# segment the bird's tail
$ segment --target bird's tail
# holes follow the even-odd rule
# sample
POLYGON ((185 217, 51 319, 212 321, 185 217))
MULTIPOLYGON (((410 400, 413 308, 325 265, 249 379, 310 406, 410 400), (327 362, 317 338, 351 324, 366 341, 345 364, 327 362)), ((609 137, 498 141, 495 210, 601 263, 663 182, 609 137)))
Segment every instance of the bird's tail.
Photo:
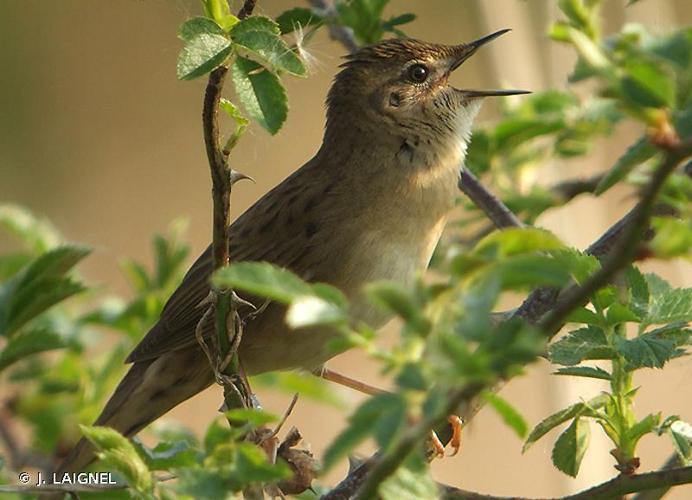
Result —
MULTIPOLYGON (((177 405, 205 389, 213 382, 213 376, 206 357, 198 345, 190 348, 167 352, 154 359, 135 362, 118 386, 94 425, 111 427, 127 437, 132 436, 177 405)), ((65 457, 58 469, 58 474, 83 471, 96 458, 93 446, 83 437, 65 457)))

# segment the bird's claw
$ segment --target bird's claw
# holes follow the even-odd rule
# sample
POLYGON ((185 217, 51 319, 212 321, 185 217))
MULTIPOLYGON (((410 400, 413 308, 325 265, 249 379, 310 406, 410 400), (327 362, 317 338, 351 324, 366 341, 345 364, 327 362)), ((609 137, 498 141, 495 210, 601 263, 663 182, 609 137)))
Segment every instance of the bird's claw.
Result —
POLYGON ((449 415, 448 421, 452 428, 452 436, 448 444, 452 451, 447 455, 445 453, 445 446, 434 431, 431 431, 430 441, 432 458, 442 458, 446 456, 454 456, 458 453, 461 445, 461 437, 463 421, 458 415, 449 415))

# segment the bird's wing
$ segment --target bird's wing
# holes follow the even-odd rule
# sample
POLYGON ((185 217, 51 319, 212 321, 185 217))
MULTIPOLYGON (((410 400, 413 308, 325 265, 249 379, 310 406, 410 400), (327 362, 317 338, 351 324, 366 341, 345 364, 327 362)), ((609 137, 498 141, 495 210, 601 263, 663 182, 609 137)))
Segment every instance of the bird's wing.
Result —
MULTIPOLYGON (((231 236, 230 252, 232 261, 265 261, 291 270, 308 281, 313 277, 311 271, 316 263, 312 249, 328 236, 324 227, 318 227, 317 205, 322 205, 328 197, 330 186, 335 187, 335 181, 324 182, 324 173, 309 162, 260 199, 234 222, 229 229, 231 236)), ((212 268, 211 250, 209 246, 187 272, 181 284, 167 302, 158 321, 127 358, 127 363, 148 360, 170 351, 190 346, 196 342, 195 329, 206 309, 204 302, 210 292, 209 279, 212 268)), ((213 321, 203 326, 206 333, 213 327, 213 321)))

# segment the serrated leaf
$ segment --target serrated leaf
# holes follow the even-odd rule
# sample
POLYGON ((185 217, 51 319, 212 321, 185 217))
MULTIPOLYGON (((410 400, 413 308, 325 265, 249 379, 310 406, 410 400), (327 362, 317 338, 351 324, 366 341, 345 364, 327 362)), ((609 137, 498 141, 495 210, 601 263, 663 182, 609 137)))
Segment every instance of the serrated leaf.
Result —
POLYGON ((94 445, 100 458, 124 476, 130 486, 138 492, 150 497, 152 496, 154 485, 151 473, 131 442, 112 428, 106 427, 79 425, 83 435, 94 445))
POLYGON ((609 345, 605 333, 601 328, 594 326, 589 326, 571 332, 557 341, 551 344, 548 348, 548 355, 551 362, 562 365, 569 366, 575 365, 585 360, 594 359, 609 359, 613 357, 613 350, 609 345))
POLYGON ((679 419, 670 425, 669 431, 676 451, 683 465, 692 465, 692 425, 679 419))
POLYGON ((656 154, 657 150, 651 143, 647 136, 643 136, 634 143, 628 147, 624 154, 620 156, 614 165, 598 184, 593 194, 598 196, 604 193, 627 176, 635 167, 648 160, 656 154))
POLYGON ((644 276, 639 269, 631 265, 626 272, 627 281, 630 295, 629 307, 640 317, 644 317, 648 314, 649 300, 649 290, 648 285, 644 276))
POLYGON ((277 36, 264 32, 255 31, 257 32, 249 32, 235 39, 236 45, 236 50, 244 57, 254 61, 274 72, 285 72, 297 76, 306 76, 306 67, 298 56, 287 45, 284 41, 277 36))
POLYGON ((648 333, 646 333, 632 339, 616 338, 615 346, 618 353, 624 357, 628 362, 627 366, 628 370, 633 370, 644 367, 662 368, 665 363, 674 356, 676 350, 676 346, 674 342, 668 339, 648 333))
POLYGON ((577 403, 551 415, 543 420, 533 428, 522 449, 522 452, 526 452, 530 447, 534 443, 554 428, 563 423, 569 420, 582 415, 591 416, 599 409, 605 406, 609 399, 608 394, 603 394, 585 402, 577 403))
POLYGON ((190 80, 201 76, 210 72, 224 62, 231 53, 233 47, 230 41, 226 36, 215 34, 203 33, 196 36, 186 44, 180 53, 177 62, 177 78, 183 80, 190 80))
POLYGON ((678 288, 669 290, 660 293, 654 296, 647 316, 645 320, 647 324, 659 324, 675 322, 679 321, 688 322, 692 321, 692 288, 678 288))
POLYGON ((577 416, 570 425, 559 437, 556 442, 551 455, 553 463, 557 469, 573 477, 577 476, 583 457, 589 444, 590 436, 590 428, 588 422, 578 417, 577 416))
POLYGON ((288 109, 286 93, 280 81, 276 75, 267 70, 262 69, 257 63, 241 58, 237 58, 232 67, 232 78, 240 101, 249 115, 260 123, 269 133, 274 134, 280 129, 286 118, 288 109))
POLYGON ((611 381, 611 377, 610 373, 598 367, 582 366, 573 366, 569 367, 560 368, 553 374, 560 375, 565 375, 599 379, 611 381))
POLYGON ((243 20, 234 26, 231 32, 231 36, 235 41, 235 37, 255 31, 263 31, 274 35, 278 35, 281 33, 279 24, 270 18, 265 16, 258 15, 254 15, 243 20))
POLYGON ((265 262, 235 262, 229 266, 219 270, 212 276, 212 284, 217 287, 227 287, 243 291, 256 296, 265 297, 286 304, 299 297, 312 294, 310 285, 288 270, 281 268, 265 262))
POLYGON ((497 394, 489 392, 485 392, 482 396, 500 416, 506 425, 508 425, 517 435, 520 439, 524 439, 528 432, 528 425, 525 419, 517 409, 503 398, 497 394))
POLYGON ((197 36, 201 34, 225 35, 224 30, 215 22, 211 19, 206 17, 195 17, 184 22, 180 27, 178 31, 178 37, 186 42, 190 42, 197 36))
POLYGON ((308 8, 296 7, 283 12, 275 19, 280 29, 281 34, 285 34, 290 33, 300 28, 304 28, 321 23, 322 21, 321 17, 316 14, 308 8))
POLYGON ((61 335, 54 331, 41 328, 24 331, 17 335, 11 337, 0 351, 0 372, 12 364, 25 358, 28 356, 47 351, 62 348, 67 345, 61 335))

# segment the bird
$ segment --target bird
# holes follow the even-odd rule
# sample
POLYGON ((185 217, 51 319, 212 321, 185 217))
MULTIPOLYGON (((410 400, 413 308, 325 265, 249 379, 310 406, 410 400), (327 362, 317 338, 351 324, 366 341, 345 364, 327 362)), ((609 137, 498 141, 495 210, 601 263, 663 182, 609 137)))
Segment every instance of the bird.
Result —
MULTIPOLYGON (((527 93, 521 90, 471 90, 454 88, 448 77, 480 48, 510 30, 500 30, 469 43, 446 45, 405 38, 388 39, 360 49, 346 57, 328 92, 325 130, 321 146, 310 160, 263 196, 230 225, 230 262, 265 261, 293 272, 308 282, 325 282, 341 290, 350 301, 350 317, 377 328, 388 320, 387 315, 367 301, 362 289, 367 282, 386 279, 408 287, 428 265, 457 197, 457 185, 472 131, 472 124, 485 97, 527 93)), ((210 247, 195 261, 165 305, 158 321, 125 360, 132 365, 113 393, 94 425, 111 427, 130 437, 176 406, 214 383, 213 370, 194 333, 205 312, 213 265, 210 247)), ((247 322, 237 354, 247 375, 283 370, 317 370, 335 354, 327 345, 336 332, 315 328, 290 330, 284 320, 285 306, 270 302, 247 322)), ((83 438, 66 456, 58 470, 62 472, 78 472, 96 459, 93 447, 83 438)), ((213 320, 200 324, 202 335, 213 335, 213 320)))

